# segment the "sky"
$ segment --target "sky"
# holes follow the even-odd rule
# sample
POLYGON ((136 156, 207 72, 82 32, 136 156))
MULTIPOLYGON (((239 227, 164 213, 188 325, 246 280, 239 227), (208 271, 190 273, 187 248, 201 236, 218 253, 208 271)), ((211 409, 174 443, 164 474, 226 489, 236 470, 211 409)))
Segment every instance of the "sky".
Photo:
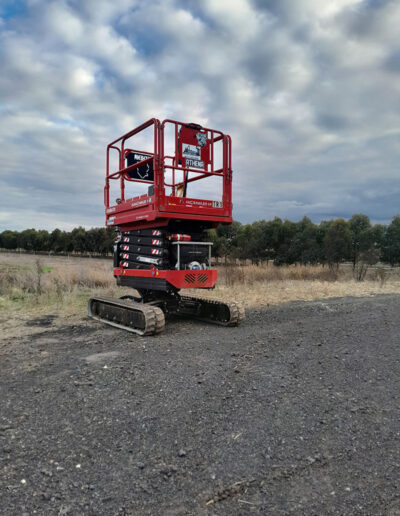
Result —
POLYGON ((400 37, 400 2, 396 0, 143 0, 0 0, 0 229, 44 229, 103 226, 104 222, 103 194, 106 144, 152 117, 194 122, 231 134, 233 145, 233 172, 234 218, 243 223, 278 217, 298 220, 307 215, 315 222, 364 212, 373 222, 388 223, 400 210, 400 37))

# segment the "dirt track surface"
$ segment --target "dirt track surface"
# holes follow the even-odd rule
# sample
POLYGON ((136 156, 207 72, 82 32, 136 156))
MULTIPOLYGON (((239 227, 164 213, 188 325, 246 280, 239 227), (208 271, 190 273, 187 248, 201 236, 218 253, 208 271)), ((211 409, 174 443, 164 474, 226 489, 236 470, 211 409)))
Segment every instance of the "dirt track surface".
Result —
POLYGON ((225 328, 185 321, 170 321, 162 337, 141 338, 88 320, 76 325, 57 326, 50 316, 33 322, 44 331, 3 343, 0 358, 0 473, 1 515, 121 515, 199 515, 291 514, 300 515, 380 515, 395 516, 400 514, 400 399, 399 308, 400 296, 379 296, 371 298, 343 299, 309 303, 298 303, 248 311, 246 322, 239 328, 225 328))

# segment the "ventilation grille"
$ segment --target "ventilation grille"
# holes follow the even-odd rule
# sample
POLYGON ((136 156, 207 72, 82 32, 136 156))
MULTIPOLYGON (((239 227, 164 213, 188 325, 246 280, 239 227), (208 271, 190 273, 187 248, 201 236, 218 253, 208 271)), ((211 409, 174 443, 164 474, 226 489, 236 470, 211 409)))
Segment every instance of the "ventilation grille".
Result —
POLYGON ((186 274, 185 275, 185 281, 190 284, 191 284, 195 283, 196 279, 196 275, 192 273, 188 273, 186 274))
POLYGON ((206 274, 202 274, 198 275, 197 279, 199 283, 204 284, 208 279, 208 275, 206 274))
POLYGON ((202 284, 206 283, 208 280, 208 275, 204 273, 200 274, 191 273, 187 273, 184 278, 186 283, 191 284, 197 283, 202 284))

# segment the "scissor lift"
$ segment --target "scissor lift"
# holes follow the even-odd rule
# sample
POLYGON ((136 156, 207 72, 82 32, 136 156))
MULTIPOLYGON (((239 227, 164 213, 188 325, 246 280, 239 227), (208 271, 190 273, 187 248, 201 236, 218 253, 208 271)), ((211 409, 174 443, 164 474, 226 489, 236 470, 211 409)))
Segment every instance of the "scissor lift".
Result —
POLYGON ((153 334, 162 331, 164 324, 164 314, 188 315, 200 319, 226 325, 238 325, 244 318, 243 308, 237 303, 229 303, 180 295, 179 290, 187 288, 211 289, 217 281, 217 271, 211 268, 211 242, 207 241, 206 230, 224 224, 232 224, 232 192, 231 137, 219 131, 202 127, 197 124, 165 120, 151 119, 111 143, 107 147, 106 180, 104 194, 106 225, 116 227, 118 235, 114 248, 114 274, 118 285, 134 287, 141 297, 126 296, 122 299, 96 298, 89 299, 89 316, 107 323, 141 334, 153 334), (189 196, 200 181, 204 188, 198 188, 203 197, 189 196), (142 187, 144 193, 130 197, 128 191, 142 187), (111 192, 114 185, 118 187, 115 202, 111 201, 111 192), (150 149, 140 150, 142 141, 150 142, 150 149), (112 157, 117 165, 112 169, 112 157))

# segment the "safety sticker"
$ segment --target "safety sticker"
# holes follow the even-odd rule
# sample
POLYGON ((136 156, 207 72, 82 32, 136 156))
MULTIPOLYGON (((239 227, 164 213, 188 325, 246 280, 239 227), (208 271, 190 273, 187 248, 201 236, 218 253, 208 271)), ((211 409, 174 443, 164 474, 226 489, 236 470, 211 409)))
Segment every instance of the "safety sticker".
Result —
POLYGON ((200 159, 201 157, 201 148, 202 147, 183 143, 182 148, 182 157, 196 159, 200 159))
POLYGON ((200 133, 200 132, 196 134, 196 139, 197 139, 200 146, 202 148, 206 145, 207 141, 207 137, 205 133, 200 133))

